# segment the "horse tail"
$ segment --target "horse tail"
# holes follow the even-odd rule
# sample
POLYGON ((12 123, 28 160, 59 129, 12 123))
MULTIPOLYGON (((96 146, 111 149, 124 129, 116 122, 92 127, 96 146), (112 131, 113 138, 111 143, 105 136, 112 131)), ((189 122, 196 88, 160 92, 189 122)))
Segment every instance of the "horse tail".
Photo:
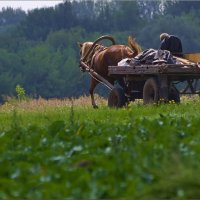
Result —
POLYGON ((128 38, 128 44, 130 48, 134 51, 134 53, 133 57, 136 57, 134 56, 138 55, 138 52, 139 54, 142 50, 140 46, 136 41, 134 37, 133 39, 130 35, 128 38))

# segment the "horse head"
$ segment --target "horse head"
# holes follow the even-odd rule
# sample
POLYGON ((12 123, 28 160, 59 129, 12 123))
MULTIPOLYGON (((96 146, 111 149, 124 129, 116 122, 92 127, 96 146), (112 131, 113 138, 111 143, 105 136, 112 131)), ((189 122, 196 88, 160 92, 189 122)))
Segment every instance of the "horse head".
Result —
POLYGON ((90 52, 88 56, 86 56, 91 48, 93 44, 93 42, 85 42, 83 43, 79 43, 80 51, 80 60, 87 63, 87 61, 91 58, 91 54, 90 52))
MULTIPOLYGON (((97 52, 101 50, 105 49, 105 47, 101 45, 96 43, 96 44, 92 42, 85 42, 83 43, 79 43, 80 51, 80 61, 85 63, 86 64, 90 67, 92 67, 91 64, 92 66, 92 61, 93 57, 95 54, 97 52)), ((86 71, 85 70, 84 66, 81 65, 81 63, 80 64, 80 67, 82 71, 86 71)))
MULTIPOLYGON (((92 56, 90 52, 89 55, 87 55, 91 48, 93 44, 93 42, 86 42, 82 43, 79 43, 80 51, 80 62, 83 62, 87 64, 91 61, 91 58, 92 56)), ((80 67, 82 71, 85 71, 85 69, 80 63, 80 67)))
MULTIPOLYGON (((87 64, 91 64, 92 56, 94 55, 95 51, 98 51, 104 49, 104 46, 103 46, 97 43, 99 42, 99 41, 107 39, 108 40, 112 42, 112 46, 113 45, 116 43, 113 37, 108 35, 105 35, 98 38, 98 39, 93 42, 91 42, 79 43, 80 51, 80 57, 81 55, 80 61, 85 62, 87 64)), ((82 68, 81 64, 80 67, 82 68)))

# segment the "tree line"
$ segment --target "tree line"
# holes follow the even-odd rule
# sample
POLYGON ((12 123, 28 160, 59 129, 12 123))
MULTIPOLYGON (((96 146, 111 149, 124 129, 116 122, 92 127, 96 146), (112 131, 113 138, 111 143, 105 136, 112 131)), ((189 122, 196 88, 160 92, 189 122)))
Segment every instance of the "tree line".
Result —
MULTIPOLYGON (((159 48, 159 35, 162 31, 177 35, 182 39, 184 52, 200 52, 200 2, 196 1, 120 1, 115 0, 105 1, 88 1, 82 0, 80 1, 66 1, 53 8, 45 8, 32 10, 27 13, 20 9, 5 8, 0 13, 0 90, 1 100, 6 96, 11 96, 15 95, 15 87, 19 84, 24 88, 27 94, 33 97, 56 98, 62 98, 82 95, 88 92, 89 74, 82 74, 79 70, 79 49, 76 42, 93 41, 103 34, 108 34, 113 35, 117 42, 123 44, 127 44, 127 39, 128 35, 134 36, 143 49, 150 48, 159 48)), ((100 93, 103 88, 99 87, 100 93)))

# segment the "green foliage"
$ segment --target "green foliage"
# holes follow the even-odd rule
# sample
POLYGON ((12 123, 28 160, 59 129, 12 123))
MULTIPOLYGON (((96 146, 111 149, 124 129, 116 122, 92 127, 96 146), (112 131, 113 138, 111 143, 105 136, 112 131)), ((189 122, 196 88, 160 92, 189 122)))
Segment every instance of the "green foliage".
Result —
POLYGON ((11 30, 12 30, 13 27, 17 25, 24 19, 25 19, 26 15, 25 11, 24 11, 20 9, 16 9, 16 10, 10 7, 11 8, 7 7, 9 8, 3 8, 0 13, 0 34, 2 33, 6 33, 6 34, 11 30))
POLYGON ((1 124, 0 129, 0 177, 1 191, 0 195, 2 199, 108 199, 184 199, 198 199, 200 195, 199 190, 200 180, 197 176, 200 170, 199 164, 200 156, 199 142, 200 138, 199 123, 199 101, 174 105, 144 106, 133 104, 128 109, 110 109, 106 107, 96 110, 86 107, 72 106, 45 108, 33 111, 21 109, 7 110, 1 110, 0 117, 1 124))
MULTIPOLYGON (((118 1, 114 0, 110 1, 66 1, 53 8, 48 8, 36 9, 26 13, 20 10, 5 9, 0 12, 0 68, 1 72, 0 79, 0 101, 2 101, 2 96, 15 96, 15 86, 18 84, 23 85, 27 95, 35 97, 53 98, 55 97, 59 98, 84 95, 88 93, 90 75, 81 73, 79 69, 79 51, 78 42, 93 41, 102 35, 107 34, 113 35, 118 44, 127 44, 127 39, 129 35, 134 36, 143 48, 159 48, 159 36, 161 32, 166 32, 179 36, 183 43, 184 52, 199 52, 200 46, 200 37, 199 2, 173 1, 118 1)), ((105 88, 96 89, 97 92, 102 91, 101 94, 105 96, 105 88)), ((104 45, 109 46, 110 42, 105 42, 104 45)))
POLYGON ((48 36, 47 41, 50 45, 51 46, 56 50, 59 49, 63 49, 67 48, 69 41, 70 43, 67 32, 62 30, 61 31, 50 33, 48 36))

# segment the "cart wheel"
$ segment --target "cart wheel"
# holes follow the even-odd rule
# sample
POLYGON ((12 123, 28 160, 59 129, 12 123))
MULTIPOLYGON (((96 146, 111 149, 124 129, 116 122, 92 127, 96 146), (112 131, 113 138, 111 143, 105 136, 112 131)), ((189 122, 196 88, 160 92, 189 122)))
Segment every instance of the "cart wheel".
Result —
POLYGON ((115 87, 117 88, 113 88, 110 93, 108 99, 108 106, 111 107, 119 108, 125 106, 127 102, 127 98, 126 97, 123 89, 119 87, 115 87))
POLYGON ((144 85, 143 90, 143 98, 144 104, 148 104, 157 103, 159 99, 159 92, 158 83, 156 79, 154 78, 150 78, 148 79, 147 79, 144 85))
POLYGON ((180 103, 180 95, 178 91, 176 89, 172 88, 171 87, 169 94, 169 101, 174 101, 176 103, 180 103))

